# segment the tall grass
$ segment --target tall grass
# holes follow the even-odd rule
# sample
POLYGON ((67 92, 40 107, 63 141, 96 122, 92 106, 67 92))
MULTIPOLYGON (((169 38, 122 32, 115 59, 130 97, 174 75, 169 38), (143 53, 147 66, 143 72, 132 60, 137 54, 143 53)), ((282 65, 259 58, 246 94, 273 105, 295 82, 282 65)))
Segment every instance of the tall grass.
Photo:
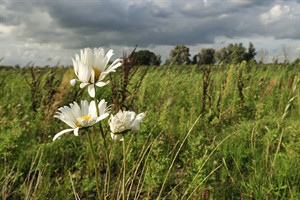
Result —
MULTIPOLYGON (((134 91, 128 100, 128 105, 133 106, 137 112, 146 111, 147 115, 139 133, 126 137, 126 168, 125 181, 126 199, 235 199, 255 197, 255 199, 300 199, 300 128, 300 88, 299 84, 300 74, 300 66, 292 65, 258 65, 243 63, 238 65, 218 66, 178 66, 140 67, 131 78, 131 84, 126 84, 126 90, 134 91), (143 77, 143 81, 139 83, 139 77, 143 77)), ((98 194, 92 189, 96 186, 92 159, 89 155, 87 135, 75 137, 71 134, 55 143, 51 143, 53 135, 63 128, 63 124, 52 118, 53 112, 56 108, 72 101, 78 96, 89 97, 86 92, 80 93, 67 85, 72 74, 67 68, 1 68, 0 73, 1 88, 0 93, 0 150, 1 160, 0 173, 1 199, 94 199, 98 194)), ((110 152, 111 182, 108 190, 111 199, 120 199, 122 192, 122 144, 108 140, 109 145, 114 149, 110 152)), ((101 143, 101 137, 91 135, 94 147, 100 158, 105 158, 105 149, 101 143)), ((111 102, 115 98, 109 94, 114 88, 108 87, 102 90, 101 97, 111 102)), ((101 160, 98 166, 101 179, 104 180, 107 167, 101 160)))

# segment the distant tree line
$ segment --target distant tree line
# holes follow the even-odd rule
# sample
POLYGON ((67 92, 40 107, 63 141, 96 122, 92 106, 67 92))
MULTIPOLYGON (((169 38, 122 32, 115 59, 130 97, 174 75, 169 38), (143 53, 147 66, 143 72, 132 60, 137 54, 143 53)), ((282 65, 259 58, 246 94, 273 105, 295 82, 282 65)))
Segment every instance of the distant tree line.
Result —
MULTIPOLYGON (((237 44, 231 44, 219 50, 216 50, 212 48, 205 48, 201 49, 199 53, 193 56, 192 60, 190 57, 189 48, 184 45, 178 45, 170 51, 169 57, 164 64, 169 65, 183 65, 196 64, 200 65, 222 63, 224 64, 233 63, 233 64, 242 62, 244 60, 248 62, 254 59, 257 53, 254 47, 253 43, 250 42, 248 48, 245 48, 242 43, 237 44)), ((132 57, 133 64, 138 65, 152 65, 157 66, 162 63, 161 56, 154 53, 148 50, 141 50, 133 53, 132 57)))
POLYGON ((255 59, 256 51, 253 44, 250 41, 248 49, 244 47, 242 43, 237 44, 229 44, 228 46, 224 47, 218 51, 212 48, 204 48, 197 54, 193 56, 192 60, 190 60, 189 48, 183 45, 177 46, 170 52, 170 57, 167 59, 166 64, 196 64, 201 65, 221 63, 225 64, 232 63, 234 64, 242 62, 244 60, 248 62, 255 59))
POLYGON ((144 65, 159 66, 161 63, 161 55, 157 54, 157 55, 154 53, 148 50, 141 50, 139 51, 134 51, 131 56, 131 59, 134 65, 144 65))
MULTIPOLYGON (((195 55, 190 60, 190 56, 189 48, 184 45, 177 45, 170 51, 169 56, 166 60, 164 64, 167 65, 191 65, 189 64, 198 65, 203 65, 226 64, 234 64, 241 63, 242 61, 263 63, 264 60, 268 52, 266 50, 262 50, 257 52, 252 42, 250 42, 247 48, 241 43, 230 44, 226 46, 219 50, 215 50, 214 48, 202 48, 199 53, 195 55), (257 60, 254 59, 257 54, 257 60)), ((132 55, 132 63, 138 66, 143 65, 158 66, 162 64, 161 55, 152 52, 148 50, 141 50, 139 51, 134 51, 132 55)), ((288 63, 288 53, 286 48, 283 48, 283 55, 284 59, 283 63, 288 63)), ((298 58, 292 63, 298 64, 300 59, 298 58)), ((278 63, 278 58, 273 59, 273 63, 278 63)))

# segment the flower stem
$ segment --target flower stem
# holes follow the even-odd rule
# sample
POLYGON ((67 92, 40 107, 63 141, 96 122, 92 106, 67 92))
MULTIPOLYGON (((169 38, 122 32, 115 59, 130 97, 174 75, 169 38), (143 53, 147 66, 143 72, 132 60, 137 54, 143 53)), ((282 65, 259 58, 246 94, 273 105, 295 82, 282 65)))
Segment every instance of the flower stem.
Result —
POLYGON ((97 190, 98 199, 101 200, 101 195, 99 181, 97 166, 96 160, 95 159, 95 155, 93 147, 92 142, 90 135, 90 133, 91 132, 87 131, 88 138, 91 151, 92 157, 94 168, 96 180, 96 184, 97 190))
MULTIPOLYGON (((100 120, 99 125, 99 126, 102 138, 103 138, 103 142, 105 150, 106 160, 107 167, 106 168, 106 176, 104 190, 104 199, 106 199, 108 197, 110 185, 110 165, 109 150, 107 145, 104 131, 100 120)), ((96 109, 97 116, 99 117, 100 115, 98 104, 98 99, 97 101, 96 95, 94 98, 96 109)), ((94 87, 96 88, 95 84, 94 87)))
POLYGON ((104 133, 101 125, 101 121, 99 124, 102 135, 104 147, 105 148, 106 162, 107 165, 106 170, 105 188, 106 189, 105 200, 107 196, 108 198, 109 193, 110 183, 110 160, 109 153, 110 155, 109 149, 107 145, 105 135, 102 133, 104 133))
POLYGON ((125 200, 125 195, 126 197, 125 192, 125 186, 126 170, 126 152, 125 143, 125 139, 124 136, 122 141, 123 151, 123 172, 122 187, 122 199, 125 200))
MULTIPOLYGON (((100 115, 98 104, 98 101, 95 95, 94 100, 96 108, 96 111, 98 118, 100 115)), ((99 124, 101 134, 103 139, 105 140, 105 135, 102 127, 101 122, 99 122, 100 126, 99 124)), ((95 85, 94 86, 95 88, 95 85)))
POLYGON ((106 175, 106 179, 105 179, 106 181, 105 182, 107 194, 106 194, 108 197, 110 185, 110 162, 109 153, 110 153, 106 143, 105 136, 103 139, 105 149, 106 159, 107 164, 106 173, 107 171, 106 175))

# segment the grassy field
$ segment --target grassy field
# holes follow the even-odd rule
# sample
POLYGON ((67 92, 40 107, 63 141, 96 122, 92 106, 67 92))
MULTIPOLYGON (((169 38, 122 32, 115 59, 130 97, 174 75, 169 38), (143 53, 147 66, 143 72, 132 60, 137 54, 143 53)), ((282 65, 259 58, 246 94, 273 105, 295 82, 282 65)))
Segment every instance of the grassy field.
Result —
MULTIPOLYGON (((242 63, 238 65, 218 66, 176 66, 140 67, 131 80, 127 88, 129 92, 124 104, 138 113, 147 112, 139 132, 126 135, 126 199, 254 199, 300 199, 300 66, 295 64, 276 64, 263 65, 242 63)), ((52 142, 53 135, 66 128, 65 124, 52 117, 58 108, 80 99, 90 99, 86 90, 82 91, 77 87, 70 86, 69 82, 74 76, 73 69, 57 67, 49 68, 11 68, 1 67, 0 72, 0 153, 1 157, 0 174, 0 199, 96 199, 97 195, 92 161, 86 135, 81 131, 78 138, 71 133, 63 135, 59 140, 52 142)), ((110 199, 121 199, 122 147, 121 142, 111 140, 108 133, 107 139, 110 150, 111 179, 110 186, 107 190, 110 199)), ((99 161, 98 166, 100 176, 103 181, 107 175, 103 143, 99 133, 95 128, 92 137, 99 161)), ((98 90, 98 97, 110 103, 117 101, 112 94, 112 86, 121 88, 122 84, 115 84, 123 80, 116 72, 115 83, 98 90)), ((108 131, 108 125, 104 124, 104 129, 108 131)))

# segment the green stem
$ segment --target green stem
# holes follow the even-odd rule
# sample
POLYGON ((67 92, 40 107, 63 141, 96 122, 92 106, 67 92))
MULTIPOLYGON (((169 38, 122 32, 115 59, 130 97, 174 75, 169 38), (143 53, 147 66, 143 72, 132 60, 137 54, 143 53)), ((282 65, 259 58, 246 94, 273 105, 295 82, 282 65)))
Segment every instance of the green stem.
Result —
POLYGON ((105 184, 107 189, 107 195, 109 194, 110 182, 110 162, 109 153, 110 153, 106 143, 106 141, 104 137, 103 140, 105 149, 106 157, 107 166, 106 171, 107 172, 106 175, 106 180, 105 184))
MULTIPOLYGON (((104 149, 105 147, 106 163, 107 161, 106 174, 105 185, 106 191, 105 200, 107 196, 108 198, 109 193, 110 183, 110 159, 109 154, 110 154, 106 141, 105 135, 103 134, 101 134, 103 139, 104 149)), ((101 125, 101 121, 99 124, 100 124, 100 129, 101 131, 102 129, 101 133, 103 133, 103 130, 101 125)))
POLYGON ((122 145, 123 147, 123 172, 122 187, 122 199, 125 200, 125 186, 126 170, 126 153, 125 142, 125 138, 123 137, 122 145))
POLYGON ((94 168, 96 180, 97 191, 98 199, 101 200, 101 195, 99 181, 97 166, 96 160, 95 159, 95 155, 93 147, 92 142, 89 131, 87 131, 88 138, 91 151, 92 157, 94 168))
MULTIPOLYGON (((100 120, 99 125, 99 126, 104 145, 106 157, 107 166, 106 170, 107 174, 106 172, 105 187, 104 185, 105 193, 104 198, 105 200, 107 196, 108 197, 110 185, 110 165, 109 150, 107 145, 104 131, 100 120)), ((95 103, 97 116, 99 117, 100 115, 98 104, 98 99, 97 101, 96 94, 94 98, 95 103)), ((94 87, 96 88, 95 84, 94 87)))

